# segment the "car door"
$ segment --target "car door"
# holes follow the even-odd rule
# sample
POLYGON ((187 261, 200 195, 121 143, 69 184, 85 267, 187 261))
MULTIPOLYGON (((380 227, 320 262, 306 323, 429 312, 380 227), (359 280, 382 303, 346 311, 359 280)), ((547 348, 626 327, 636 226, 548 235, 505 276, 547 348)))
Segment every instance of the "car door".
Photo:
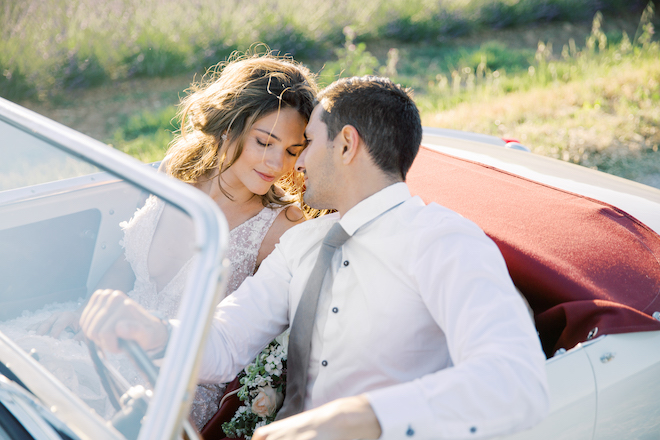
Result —
POLYGON ((597 402, 595 377, 588 354, 583 344, 579 344, 572 349, 558 354, 546 361, 546 368, 550 393, 551 408, 548 417, 532 429, 510 436, 501 437, 510 440, 583 440, 592 438, 596 419, 596 406, 597 402))
POLYGON ((604 336, 585 347, 585 351, 591 363, 595 375, 597 394, 597 409, 594 439, 599 440, 634 439, 660 439, 660 332, 637 332, 604 336))

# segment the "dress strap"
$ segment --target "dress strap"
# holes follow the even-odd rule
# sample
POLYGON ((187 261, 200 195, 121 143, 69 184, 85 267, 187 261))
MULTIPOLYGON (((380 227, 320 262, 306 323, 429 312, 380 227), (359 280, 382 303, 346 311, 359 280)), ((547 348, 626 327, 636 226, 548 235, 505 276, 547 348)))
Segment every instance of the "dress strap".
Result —
POLYGON ((130 264, 135 274, 137 279, 143 282, 148 282, 150 278, 147 263, 148 255, 158 222, 162 214, 165 204, 162 200, 151 194, 145 202, 144 206, 138 209, 132 218, 119 224, 124 234, 123 239, 119 242, 125 251, 125 258, 130 264))
POLYGON ((258 217, 263 214, 262 227, 259 242, 260 246, 268 231, 274 222, 282 211, 287 208, 287 206, 271 205, 270 207, 266 207, 256 216, 252 218, 258 217))
POLYGON ((231 269, 229 281, 227 287, 228 294, 234 291, 243 281, 247 277, 253 275, 256 270, 256 262, 258 253, 262 243, 268 231, 278 216, 286 206, 271 205, 262 209, 258 214, 247 220, 230 231, 228 256, 231 263, 231 269))

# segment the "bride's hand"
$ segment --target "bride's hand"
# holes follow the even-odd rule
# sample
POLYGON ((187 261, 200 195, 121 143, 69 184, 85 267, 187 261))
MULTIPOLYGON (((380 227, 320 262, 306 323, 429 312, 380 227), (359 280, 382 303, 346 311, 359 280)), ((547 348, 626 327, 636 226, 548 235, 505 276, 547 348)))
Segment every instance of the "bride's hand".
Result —
POLYGON ((151 351, 161 349, 167 344, 169 338, 168 325, 148 312, 137 303, 126 296, 122 291, 107 289, 105 290, 97 290, 91 297, 80 318, 80 326, 86 337, 94 342, 101 348, 110 352, 120 352, 118 338, 135 341, 144 351, 151 351))
POLYGON ((40 323, 36 323, 28 328, 30 330, 35 330, 38 335, 49 335, 57 339, 63 331, 69 328, 75 333, 79 333, 80 329, 79 321, 82 311, 83 310, 79 309, 74 311, 66 311, 53 313, 50 317, 40 323))

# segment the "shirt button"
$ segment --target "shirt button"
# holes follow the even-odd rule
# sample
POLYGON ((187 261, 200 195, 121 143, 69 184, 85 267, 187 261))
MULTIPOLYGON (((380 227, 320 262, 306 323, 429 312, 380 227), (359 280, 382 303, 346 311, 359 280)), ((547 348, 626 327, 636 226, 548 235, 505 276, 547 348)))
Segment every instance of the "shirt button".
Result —
POLYGON ((333 307, 332 310, 333 313, 338 313, 338 309, 337 307, 333 307))
POLYGON ((470 428, 470 433, 474 433, 472 434, 476 433, 477 429, 474 425, 473 427, 470 428))
POLYGON ((343 263, 343 264, 345 267, 349 265, 349 261, 347 260, 346 259, 343 263))
POLYGON ((406 432, 406 436, 410 437, 414 436, 415 433, 410 424, 406 432))
POLYGON ((327 360, 324 360, 321 362, 322 366, 326 367, 328 364, 327 360))

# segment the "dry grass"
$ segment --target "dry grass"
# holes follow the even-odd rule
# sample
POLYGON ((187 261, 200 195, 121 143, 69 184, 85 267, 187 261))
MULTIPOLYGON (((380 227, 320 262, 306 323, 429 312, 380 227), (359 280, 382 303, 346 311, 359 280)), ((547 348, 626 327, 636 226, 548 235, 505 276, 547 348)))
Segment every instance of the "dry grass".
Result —
POLYGON ((624 63, 602 70, 596 75, 565 83, 557 82, 550 86, 515 92, 499 97, 488 97, 459 105, 449 110, 424 115, 424 125, 470 131, 517 139, 537 153, 599 169, 660 186, 660 155, 657 151, 660 144, 660 60, 632 58, 624 63))

